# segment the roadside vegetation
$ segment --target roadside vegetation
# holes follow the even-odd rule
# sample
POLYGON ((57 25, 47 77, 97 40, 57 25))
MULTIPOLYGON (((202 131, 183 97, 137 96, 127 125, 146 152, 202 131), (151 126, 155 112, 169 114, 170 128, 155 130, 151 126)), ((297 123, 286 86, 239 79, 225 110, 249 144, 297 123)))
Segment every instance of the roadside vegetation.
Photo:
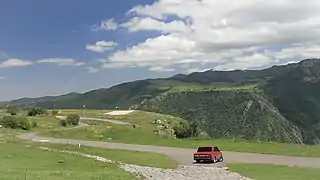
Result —
POLYGON ((292 167, 275 165, 259 164, 228 164, 229 170, 235 172, 236 172, 244 176, 257 180, 311 180, 318 180, 320 176, 320 169, 310 168, 292 167))

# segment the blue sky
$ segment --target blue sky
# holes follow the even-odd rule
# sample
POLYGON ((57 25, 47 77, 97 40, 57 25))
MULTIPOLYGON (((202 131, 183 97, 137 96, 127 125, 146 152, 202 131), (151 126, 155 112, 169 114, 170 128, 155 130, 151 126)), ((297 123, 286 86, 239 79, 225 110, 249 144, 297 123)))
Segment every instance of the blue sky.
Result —
MULTIPOLYGON (((120 19, 126 19, 124 13, 138 3, 153 3, 149 0, 131 0, 113 1, 97 0, 93 3, 89 1, 67 0, 69 1, 59 0, 52 1, 44 0, 21 1, 19 0, 5 0, 0 2, 0 61, 4 61, 10 58, 26 59, 31 61, 44 58, 71 58, 90 63, 92 67, 98 68, 99 64, 93 61, 95 59, 107 57, 107 53, 101 54, 89 51, 84 48, 86 44, 95 42, 103 39, 115 41, 119 44, 119 49, 126 47, 129 44, 144 39, 143 35, 134 35, 127 33, 115 32, 92 32, 90 28, 92 25, 100 23, 100 21, 113 17, 120 19)), ((146 68, 134 69, 129 68, 119 69, 108 69, 100 71, 96 73, 87 73, 84 66, 76 67, 63 67, 50 64, 41 64, 37 65, 13 68, 0 68, 0 77, 5 77, 5 79, 0 81, 0 100, 5 100, 27 96, 39 96, 66 93, 76 91, 82 92, 91 89, 102 87, 108 87, 116 83, 148 77, 167 76, 173 73, 150 72, 146 68)))
POLYGON ((22 1, 18 0, 1 0, 0 6, 0 101, 26 97, 37 97, 47 95, 54 95, 72 92, 82 92, 102 87, 109 87, 115 84, 139 79, 170 76, 179 73, 187 73, 209 69, 220 70, 247 69, 258 69, 319 56, 320 46, 318 38, 320 34, 320 3, 314 0, 310 0, 303 2, 296 0, 286 0, 282 1, 272 0, 267 1, 245 0, 240 1, 232 0, 123 0, 120 1, 100 0, 91 1, 87 0, 57 0, 53 1, 43 0, 22 1))

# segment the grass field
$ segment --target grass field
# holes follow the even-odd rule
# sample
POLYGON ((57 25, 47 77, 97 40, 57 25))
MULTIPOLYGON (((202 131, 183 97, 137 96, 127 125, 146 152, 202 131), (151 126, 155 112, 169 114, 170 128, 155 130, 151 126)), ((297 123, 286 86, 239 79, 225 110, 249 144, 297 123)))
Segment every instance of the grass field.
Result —
MULTIPOLYGON (((55 109, 61 113, 58 115, 63 115, 78 114, 82 116, 87 116, 94 117, 101 116, 105 113, 110 112, 110 110, 88 110, 84 108, 82 109, 55 109)), ((52 111, 51 109, 50 111, 52 111)))
POLYGON ((128 173, 123 171, 115 164, 105 164, 81 157, 60 153, 52 152, 48 152, 38 149, 15 144, 0 144, 0 157, 1 161, 0 168, 1 179, 20 180, 25 178, 25 173, 27 173, 26 180, 42 180, 46 179, 51 180, 63 180, 61 179, 76 180, 101 179, 135 179, 134 175, 128 173))
MULTIPOLYGON (((98 155, 117 162, 122 162, 130 164, 163 168, 176 168, 178 164, 165 155, 156 153, 138 152, 134 151, 116 150, 103 149, 99 148, 85 147, 78 148, 71 145, 67 145, 40 143, 25 141, 15 138, 17 134, 28 132, 20 129, 14 129, 0 128, 0 157, 1 161, 0 166, 0 179, 8 179, 16 180, 25 179, 25 172, 27 172, 27 179, 38 180, 46 179, 49 180, 76 179, 80 180, 85 179, 137 179, 134 175, 123 171, 117 164, 106 164, 94 161, 94 160, 79 156, 41 150, 39 147, 46 147, 61 150, 66 150, 80 152, 92 155, 98 155)), ((60 127, 58 119, 49 116, 47 117, 27 117, 30 122, 37 122, 37 127, 31 129, 30 131, 37 132, 41 132, 53 130, 63 130, 71 127, 60 127)))
MULTIPOLYGON (((20 140, 14 137, 16 134, 26 132, 22 130, 16 130, 0 128, 0 154, 1 162, 0 167, 1 179, 24 179, 27 168, 27 179, 46 179, 50 180, 71 179, 135 179, 135 176, 120 169, 117 164, 104 164, 82 157, 60 153, 40 150, 38 147, 47 147, 60 150, 76 151, 88 154, 101 156, 111 160, 124 162, 124 163, 163 168, 176 168, 178 164, 165 155, 154 153, 139 152, 133 151, 116 150, 88 147, 77 148, 76 146, 55 144, 39 143, 20 140)), ((320 157, 320 146, 304 146, 291 144, 265 143, 224 140, 181 140, 162 138, 153 133, 153 129, 156 125, 150 123, 158 119, 175 122, 178 118, 164 115, 137 111, 124 116, 111 116, 110 118, 131 122, 137 124, 143 125, 143 128, 139 127, 133 128, 132 126, 114 125, 99 121, 85 121, 96 125, 88 127, 70 130, 66 130, 57 123, 60 121, 53 117, 28 117, 30 122, 35 121, 38 126, 30 131, 40 132, 45 135, 57 137, 92 140, 155 145, 194 148, 201 145, 216 144, 223 150, 277 154, 320 157)), ((317 169, 255 164, 227 164, 230 170, 251 178, 259 180, 272 179, 286 180, 307 179, 309 180, 318 179, 320 171, 317 169)), ((98 116, 104 117, 97 111, 89 112, 94 117, 98 116)), ((79 110, 68 110, 66 114, 78 114, 79 110)))
POLYGON ((320 171, 319 169, 292 167, 274 165, 252 164, 228 164, 229 169, 242 175, 253 179, 260 180, 319 180, 320 175, 320 171))
POLYGON ((32 147, 37 147, 41 146, 56 149, 72 151, 80 152, 93 155, 104 157, 111 160, 118 161, 129 164, 133 164, 143 166, 145 166, 163 168, 169 168, 173 169, 178 167, 178 164, 167 156, 162 154, 156 153, 144 152, 124 150, 116 150, 101 148, 89 147, 83 146, 79 149, 77 146, 69 145, 54 144, 44 143, 31 143, 32 147), (149 160, 152 159, 152 161, 149 160))

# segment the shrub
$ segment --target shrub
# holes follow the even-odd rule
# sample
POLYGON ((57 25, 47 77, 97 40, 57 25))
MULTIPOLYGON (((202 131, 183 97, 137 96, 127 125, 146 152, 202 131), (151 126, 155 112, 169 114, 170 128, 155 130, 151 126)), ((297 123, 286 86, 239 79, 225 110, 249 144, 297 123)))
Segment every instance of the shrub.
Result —
POLYGON ((6 128, 18 129, 29 130, 31 129, 31 126, 29 122, 26 118, 20 117, 10 116, 6 116, 2 118, 0 123, 1 123, 2 126, 6 128))
POLYGON ((26 118, 19 118, 18 120, 19 128, 23 130, 30 130, 31 128, 31 126, 29 122, 26 118))
POLYGON ((58 115, 59 111, 55 110, 54 110, 50 113, 54 116, 58 115))
POLYGON ((46 114, 46 111, 43 109, 39 107, 32 107, 32 109, 31 107, 27 113, 28 116, 34 116, 46 114))
POLYGON ((32 121, 31 127, 33 128, 37 127, 37 122, 36 121, 32 121))
POLYGON ((65 120, 60 120, 60 123, 58 123, 62 126, 67 126, 67 121, 65 120))
POLYGON ((70 125, 78 125, 80 120, 80 116, 76 114, 70 114, 72 115, 68 115, 66 119, 67 124, 70 125))
POLYGON ((17 129, 19 126, 18 122, 16 117, 12 116, 6 116, 2 118, 1 121, 1 125, 6 128, 8 128, 17 129))
POLYGON ((186 121, 180 121, 179 124, 175 125, 173 128, 174 131, 177 138, 188 138, 192 136, 192 129, 190 127, 189 123, 186 121))

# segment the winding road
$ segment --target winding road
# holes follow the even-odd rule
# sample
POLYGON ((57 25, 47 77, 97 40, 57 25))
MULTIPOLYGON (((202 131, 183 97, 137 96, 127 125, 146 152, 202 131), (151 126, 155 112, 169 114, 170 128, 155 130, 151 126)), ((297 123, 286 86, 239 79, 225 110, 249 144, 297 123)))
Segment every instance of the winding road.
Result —
MULTIPOLYGON (((128 144, 105 142, 93 141, 81 140, 67 139, 46 137, 42 137, 35 133, 25 133, 17 136, 18 138, 32 141, 62 144, 71 144, 76 145, 80 144, 86 146, 103 148, 114 149, 129 150, 147 152, 153 152, 165 154, 174 160, 183 165, 211 166, 217 166, 221 167, 226 165, 228 163, 255 163, 270 164, 281 165, 294 166, 305 167, 320 168, 320 158, 305 157, 301 157, 278 155, 261 154, 247 153, 235 152, 223 151, 224 158, 224 162, 220 163, 212 164, 195 164, 193 160, 192 155, 195 151, 195 149, 181 148, 170 147, 156 146, 144 145, 128 144)), ((81 117, 81 119, 88 120, 93 120, 109 122, 115 124, 130 125, 130 123, 121 121, 113 120, 109 120, 97 118, 91 118, 81 117)), ((82 123, 76 128, 87 126, 87 124, 82 123)), ((62 116, 57 118, 63 118, 62 116)))

